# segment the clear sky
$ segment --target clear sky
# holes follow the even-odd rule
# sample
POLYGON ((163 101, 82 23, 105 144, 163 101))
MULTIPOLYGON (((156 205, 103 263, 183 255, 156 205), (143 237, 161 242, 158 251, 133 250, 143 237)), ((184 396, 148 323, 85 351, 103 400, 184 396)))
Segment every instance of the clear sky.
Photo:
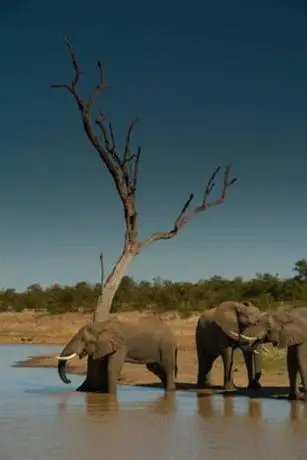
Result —
POLYGON ((192 0, 188 2, 124 0, 68 0, 61 2, 12 0, 1 7, 0 26, 1 71, 0 76, 1 111, 0 138, 0 201, 1 205, 0 246, 0 286, 20 289, 37 282, 45 286, 53 283, 70 284, 83 280, 94 282, 99 281, 99 251, 104 250, 107 272, 121 251, 123 236, 122 209, 111 180, 83 132, 74 101, 64 90, 50 89, 50 84, 70 80, 71 68, 63 37, 70 36, 84 73, 84 94, 95 81, 95 60, 102 57, 110 87, 100 97, 99 106, 113 122, 118 139, 122 141, 128 122, 137 115, 140 119, 135 135, 136 142, 142 145, 138 202, 142 235, 147 236, 152 231, 169 229, 178 210, 191 190, 201 199, 205 182, 218 164, 224 165, 231 159, 238 181, 231 190, 225 204, 198 216, 172 241, 157 242, 137 257, 127 272, 137 280, 157 277, 175 280, 196 280, 214 275, 251 277, 257 272, 279 273, 282 277, 291 275, 294 262, 307 255, 307 27, 307 5, 305 0, 259 0, 255 2, 232 0, 192 0))

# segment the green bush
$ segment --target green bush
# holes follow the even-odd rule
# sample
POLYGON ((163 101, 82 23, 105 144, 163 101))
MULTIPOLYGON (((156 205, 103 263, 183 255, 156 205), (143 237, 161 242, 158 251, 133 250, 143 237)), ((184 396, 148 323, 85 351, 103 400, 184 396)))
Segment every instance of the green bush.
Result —
MULTIPOLYGON (((281 279, 276 275, 272 275, 268 273, 256 274, 255 278, 245 281, 241 278, 225 279, 219 276, 215 276, 207 280, 201 280, 195 283, 187 282, 174 282, 157 278, 152 283, 145 281, 137 282, 129 276, 124 277, 114 299, 112 310, 114 312, 149 309, 156 312, 178 311, 181 317, 187 317, 195 311, 202 311, 226 300, 249 300, 264 310, 274 307, 282 303, 294 305, 302 305, 307 299, 307 287, 305 258, 295 264, 294 269, 297 273, 293 278, 281 279)), ((97 284, 93 285, 86 282, 80 282, 73 286, 63 286, 56 284, 44 289, 39 285, 35 284, 28 287, 25 292, 18 292, 14 289, 7 289, 0 291, 0 311, 21 311, 25 309, 44 311, 54 314, 77 311, 90 312, 94 310, 101 287, 97 284)))

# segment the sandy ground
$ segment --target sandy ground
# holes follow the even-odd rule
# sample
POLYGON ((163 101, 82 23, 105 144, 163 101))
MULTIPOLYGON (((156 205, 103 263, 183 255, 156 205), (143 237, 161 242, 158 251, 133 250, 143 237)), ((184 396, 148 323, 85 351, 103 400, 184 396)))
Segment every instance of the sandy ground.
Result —
MULTIPOLYGON (((90 316, 78 313, 69 313, 62 315, 56 315, 38 314, 30 311, 21 313, 0 313, 0 343, 64 344, 69 340, 76 331, 90 320, 90 316)), ((190 386, 196 382, 197 364, 194 336, 195 327, 198 315, 185 319, 180 319, 175 312, 161 315, 169 324, 177 337, 179 347, 178 366, 179 367, 177 380, 182 388, 190 386)), ((274 349, 267 345, 269 352, 263 356, 263 374, 261 380, 262 386, 288 386, 288 380, 285 365, 285 352, 274 349)), ((121 378, 121 384, 143 384, 154 383, 158 381, 143 365, 137 365, 125 364, 121 378)), ((57 362, 54 355, 47 356, 35 356, 17 364, 28 367, 57 367, 57 362)), ((234 371, 234 383, 240 387, 245 387, 247 383, 247 378, 240 351, 236 351, 236 355, 234 371)), ((86 359, 70 361, 67 372, 82 374, 86 371, 86 359)), ((213 369, 212 376, 214 384, 222 385, 222 373, 221 360, 217 359, 213 369)), ((116 316, 124 320, 137 321, 142 315, 136 312, 118 313, 116 316)))

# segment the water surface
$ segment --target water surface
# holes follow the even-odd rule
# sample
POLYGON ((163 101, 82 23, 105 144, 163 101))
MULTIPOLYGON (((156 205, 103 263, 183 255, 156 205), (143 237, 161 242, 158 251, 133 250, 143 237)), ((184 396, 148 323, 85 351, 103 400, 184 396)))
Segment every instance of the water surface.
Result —
POLYGON ((73 458, 77 460, 89 460, 103 458, 110 460, 180 460, 213 459, 222 460, 261 459, 298 460, 307 458, 307 403, 268 399, 251 399, 243 396, 199 395, 194 392, 179 391, 166 397, 161 389, 131 386, 120 386, 117 397, 79 393, 73 391, 83 380, 83 376, 71 376, 72 385, 64 385, 60 380, 55 369, 31 368, 17 368, 11 367, 14 362, 35 354, 47 354, 56 351, 61 347, 30 345, 1 345, 0 350, 0 460, 65 460, 73 458))

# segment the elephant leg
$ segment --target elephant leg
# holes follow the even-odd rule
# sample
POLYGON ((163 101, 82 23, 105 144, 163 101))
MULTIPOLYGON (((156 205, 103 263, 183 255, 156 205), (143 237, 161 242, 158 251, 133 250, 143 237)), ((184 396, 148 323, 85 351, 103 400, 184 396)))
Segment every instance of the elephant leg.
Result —
POLYGON ((296 400, 297 398, 297 376, 299 368, 298 351, 298 346, 294 345, 296 346, 292 346, 288 347, 287 352, 287 367, 289 382, 289 392, 288 399, 291 400, 296 400))
POLYGON ((207 388, 211 386, 212 386, 211 373, 212 368, 215 360, 217 359, 218 355, 215 356, 206 351, 202 350, 198 350, 197 356, 198 358, 198 369, 197 384, 199 388, 207 388))
POLYGON ((85 380, 77 389, 77 391, 84 392, 89 392, 108 393, 108 362, 109 358, 107 357, 96 359, 95 360, 88 356, 88 367, 87 376, 85 380))
POLYGON ((307 400, 307 342, 305 342, 297 346, 297 352, 298 368, 301 379, 302 385, 302 392, 304 395, 304 399, 307 400))
POLYGON ((224 370, 224 385, 223 385, 225 389, 234 389, 235 387, 233 381, 233 356, 234 350, 230 347, 224 348, 221 354, 224 370))
POLYGON ((171 391, 175 391, 176 389, 176 385, 174 379, 174 373, 172 369, 168 369, 166 372, 166 383, 164 387, 167 392, 171 391))
POLYGON ((255 350, 259 352, 259 354, 251 351, 247 351, 243 350, 243 355, 247 371, 248 377, 248 389, 260 389, 261 385, 259 381, 261 377, 262 367, 262 358, 260 346, 255 350))
POLYGON ((108 393, 116 393, 117 389, 118 380, 122 369, 123 367, 126 355, 126 348, 124 347, 109 356, 108 363, 107 375, 108 381, 108 393))
POLYGON ((162 353, 161 362, 161 366, 163 369, 165 377, 165 382, 164 387, 165 391, 175 391, 176 389, 175 378, 175 374, 177 373, 176 368, 176 358, 177 352, 172 349, 174 348, 169 348, 171 349, 164 349, 162 353))
POLYGON ((146 364, 146 368, 152 373, 159 378, 162 383, 163 387, 166 388, 167 379, 166 374, 164 370, 160 364, 155 362, 153 364, 152 362, 146 364))

